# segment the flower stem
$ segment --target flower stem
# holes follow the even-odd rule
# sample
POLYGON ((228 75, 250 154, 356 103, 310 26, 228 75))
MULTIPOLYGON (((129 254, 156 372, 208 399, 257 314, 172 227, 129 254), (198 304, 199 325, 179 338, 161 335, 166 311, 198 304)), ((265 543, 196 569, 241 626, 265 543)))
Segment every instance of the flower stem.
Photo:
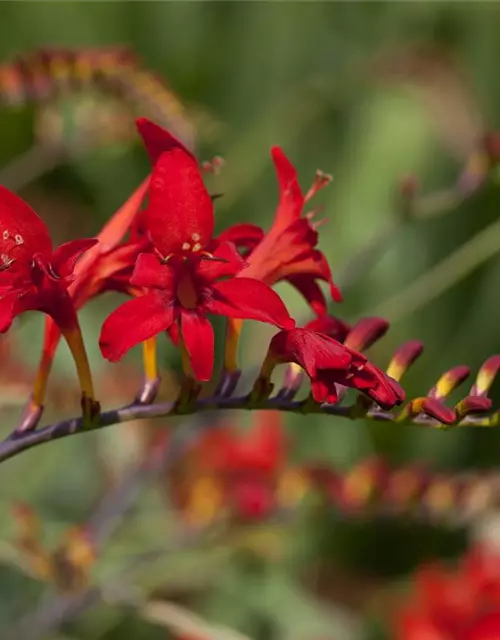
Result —
POLYGON ((99 413, 99 404, 95 399, 92 376, 88 359, 80 327, 77 323, 76 327, 62 330, 62 333, 74 358, 81 390, 82 394, 82 406, 84 422, 89 425, 93 423, 96 417, 99 413))
POLYGON ((143 384, 136 397, 135 401, 141 404, 151 404, 155 399, 159 390, 161 380, 158 372, 157 355, 157 345, 156 338, 154 337, 143 342, 143 355, 144 377, 143 384))
POLYGON ((33 402, 38 406, 43 406, 48 380, 52 367, 55 352, 59 342, 60 332, 57 326, 51 318, 47 318, 42 354, 39 365, 34 385, 33 396, 33 402))
POLYGON ((157 353, 156 342, 156 338, 154 337, 147 340, 143 343, 143 359, 145 375, 148 380, 152 381, 158 379, 157 353))
POLYGON ((226 330, 226 335, 224 359, 224 369, 229 372, 238 370, 238 351, 239 341, 243 324, 243 321, 239 319, 228 318, 226 330))

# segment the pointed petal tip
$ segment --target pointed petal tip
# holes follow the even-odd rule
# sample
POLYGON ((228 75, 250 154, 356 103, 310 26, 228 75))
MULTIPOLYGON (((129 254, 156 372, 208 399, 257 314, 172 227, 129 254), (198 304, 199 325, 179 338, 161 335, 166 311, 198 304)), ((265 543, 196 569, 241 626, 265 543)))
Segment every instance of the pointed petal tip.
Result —
POLYGON ((194 159, 194 156, 177 137, 153 121, 145 117, 140 117, 136 119, 136 127, 139 133, 142 138, 152 164, 155 164, 163 153, 175 149, 180 149, 194 159))

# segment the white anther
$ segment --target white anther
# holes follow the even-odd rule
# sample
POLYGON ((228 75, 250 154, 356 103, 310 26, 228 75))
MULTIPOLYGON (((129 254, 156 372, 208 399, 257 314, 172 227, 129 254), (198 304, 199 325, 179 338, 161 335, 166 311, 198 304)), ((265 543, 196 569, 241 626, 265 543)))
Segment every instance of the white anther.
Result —
POLYGON ((199 241, 201 237, 198 233, 193 233, 191 237, 192 239, 195 243, 199 241))
POLYGON ((196 252, 200 250, 201 249, 201 245, 198 241, 197 243, 193 245, 192 250, 194 252, 196 252))
POLYGON ((24 239, 23 238, 20 234, 16 234, 14 238, 17 245, 21 245, 24 243, 24 239))
POLYGON ((7 240, 9 237, 9 232, 8 230, 4 230, 2 235, 3 239, 3 240, 7 240))
POLYGON ((189 243, 185 242, 182 246, 182 250, 187 251, 191 249, 191 245, 189 243))
POLYGON ((0 254, 0 260, 1 260, 3 264, 8 264, 10 261, 10 259, 8 255, 4 253, 0 254))

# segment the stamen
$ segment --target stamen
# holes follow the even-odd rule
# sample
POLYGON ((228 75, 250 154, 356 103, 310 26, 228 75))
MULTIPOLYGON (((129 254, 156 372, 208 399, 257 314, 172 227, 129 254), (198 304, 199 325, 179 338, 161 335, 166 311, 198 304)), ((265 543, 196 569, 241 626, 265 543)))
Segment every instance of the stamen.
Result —
MULTIPOLYGON (((20 234, 16 234, 14 238, 17 245, 21 245, 24 243, 24 239, 23 238, 20 234)), ((4 233, 5 235, 5 232, 4 233)))
POLYGON ((193 245, 192 250, 194 252, 196 252, 200 250, 201 249, 201 245, 198 241, 197 243, 193 245))
POLYGON ((6 254, 0 254, 0 259, 2 263, 0 266, 0 271, 4 271, 8 269, 15 261, 15 259, 11 258, 6 254))
POLYGON ((201 170, 205 173, 213 173, 214 175, 218 175, 221 169, 225 163, 224 159, 220 156, 215 156, 212 160, 208 161, 203 161, 201 164, 201 170))
POLYGON ((317 170, 314 180, 312 185, 304 197, 304 201, 307 202, 320 190, 327 186, 333 179, 331 175, 324 172, 320 170, 317 170))
POLYGON ((189 251, 191 249, 191 245, 189 243, 185 242, 182 246, 182 250, 187 251, 189 251))
POLYGON ((207 252, 201 252, 200 257, 201 260, 205 260, 217 262, 228 263, 229 261, 228 259, 220 258, 222 257, 217 257, 207 252))
POLYGON ((200 241, 201 237, 198 233, 193 233, 191 236, 191 238, 195 243, 200 241))
POLYGON ((4 240, 7 240, 9 238, 9 234, 10 235, 8 230, 6 230, 8 229, 4 230, 2 236, 4 240))
POLYGON ((60 275, 56 273, 52 265, 49 263, 46 267, 47 272, 51 278, 52 277, 55 280, 59 280, 61 279, 60 275))

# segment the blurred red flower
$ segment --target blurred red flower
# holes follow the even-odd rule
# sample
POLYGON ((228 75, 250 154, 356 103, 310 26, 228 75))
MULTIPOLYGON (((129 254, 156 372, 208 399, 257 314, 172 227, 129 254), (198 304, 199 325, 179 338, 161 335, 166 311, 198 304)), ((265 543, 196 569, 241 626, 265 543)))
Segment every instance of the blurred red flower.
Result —
POLYGON ((455 569, 448 569, 439 564, 426 566, 418 569, 415 578, 415 590, 411 600, 395 614, 394 626, 398 640, 497 640, 500 636, 500 554, 498 550, 488 546, 476 546, 463 559, 455 569))
POLYGON ((174 473, 168 484, 169 495, 189 523, 197 525, 206 525, 225 514, 242 521, 260 521, 273 515, 277 509, 290 507, 298 503, 306 491, 309 483, 307 476, 301 469, 287 467, 288 441, 286 437, 280 412, 262 411, 256 414, 255 422, 247 433, 240 433, 233 424, 223 422, 207 432, 187 456, 174 473))

